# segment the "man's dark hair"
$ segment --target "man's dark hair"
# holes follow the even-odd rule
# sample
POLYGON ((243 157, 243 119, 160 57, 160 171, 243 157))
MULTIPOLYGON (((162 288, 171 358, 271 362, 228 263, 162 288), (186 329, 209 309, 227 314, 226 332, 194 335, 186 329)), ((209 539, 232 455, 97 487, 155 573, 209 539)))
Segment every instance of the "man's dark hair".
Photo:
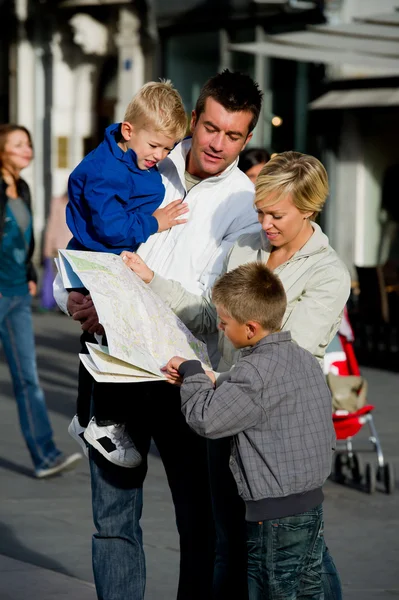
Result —
POLYGON ((234 112, 244 111, 251 112, 253 116, 252 120, 249 126, 248 134, 254 129, 257 123, 262 103, 263 94, 258 85, 250 76, 237 72, 230 72, 227 68, 223 72, 219 73, 208 80, 201 89, 195 108, 197 119, 203 111, 204 112, 207 98, 212 98, 224 107, 227 111, 234 112))

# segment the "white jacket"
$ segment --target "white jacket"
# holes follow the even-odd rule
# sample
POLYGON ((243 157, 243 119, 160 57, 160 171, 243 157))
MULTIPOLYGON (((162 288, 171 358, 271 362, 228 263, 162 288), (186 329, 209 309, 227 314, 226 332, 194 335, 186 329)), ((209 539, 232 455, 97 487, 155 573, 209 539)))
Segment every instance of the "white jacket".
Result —
MULTIPOLYGON (((162 207, 177 199, 183 198, 189 205, 188 222, 152 236, 139 248, 138 253, 150 267, 165 278, 172 278, 180 283, 188 290, 198 295, 202 294, 210 287, 221 272, 224 260, 229 250, 241 234, 258 231, 260 227, 253 207, 254 187, 250 180, 237 167, 238 159, 220 175, 202 180, 187 193, 184 175, 187 155, 191 147, 191 137, 177 145, 167 158, 162 161, 159 166, 166 192, 162 207)), ((54 283, 54 295, 58 305, 65 313, 68 295, 58 276, 54 283)))
POLYGON ((190 292, 202 295, 214 282, 221 272, 224 260, 229 250, 241 234, 260 230, 253 204, 254 198, 254 187, 250 180, 237 167, 238 159, 220 175, 202 180, 187 193, 185 183, 185 173, 186 159, 191 146, 191 137, 179 144, 159 166, 166 192, 162 207, 179 198, 184 198, 189 207, 188 222, 152 236, 140 246, 138 253, 151 269, 165 277, 178 281, 190 292))

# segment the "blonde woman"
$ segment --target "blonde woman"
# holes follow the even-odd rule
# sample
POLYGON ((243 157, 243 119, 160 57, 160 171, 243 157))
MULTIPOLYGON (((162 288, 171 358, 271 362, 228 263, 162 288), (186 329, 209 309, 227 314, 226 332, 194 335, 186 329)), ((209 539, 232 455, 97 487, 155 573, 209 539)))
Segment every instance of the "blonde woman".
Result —
MULTIPOLYGON (((283 321, 283 329, 291 332, 293 340, 313 354, 321 363, 326 348, 338 329, 350 289, 350 277, 347 269, 329 244, 328 239, 315 220, 323 208, 328 192, 328 178, 324 167, 316 158, 295 152, 285 152, 274 157, 262 169, 255 183, 255 207, 262 232, 243 236, 236 242, 226 259, 223 272, 229 271, 242 264, 254 261, 262 261, 281 279, 287 296, 287 307, 283 321)), ((240 563, 243 559, 244 510, 238 496, 234 480, 229 470, 230 447, 228 439, 209 441, 209 457, 214 513, 218 539, 215 570, 215 598, 240 597, 233 591, 246 583, 240 563)), ((137 255, 126 253, 126 263, 171 307, 195 334, 214 332, 217 327, 217 314, 209 293, 202 297, 189 293, 177 282, 164 279, 150 270, 137 255)), ((323 577, 325 600, 341 598, 340 581, 333 562, 326 548, 323 564, 323 577)), ((221 356, 218 372, 228 371, 236 360, 236 351, 220 331, 219 346, 221 356)), ((295 570, 294 558, 287 568, 295 570)))

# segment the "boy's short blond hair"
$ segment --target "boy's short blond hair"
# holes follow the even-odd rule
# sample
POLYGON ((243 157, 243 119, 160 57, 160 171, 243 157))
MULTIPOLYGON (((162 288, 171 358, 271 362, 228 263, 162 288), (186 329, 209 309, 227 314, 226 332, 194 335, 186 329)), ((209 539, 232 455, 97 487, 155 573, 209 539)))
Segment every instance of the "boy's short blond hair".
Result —
POLYGON ((156 131, 165 135, 173 138, 177 141, 185 137, 188 125, 188 121, 180 94, 177 91, 169 80, 162 80, 158 82, 149 82, 142 86, 132 99, 127 108, 124 118, 125 121, 139 128, 152 128, 156 131))
POLYGON ((292 151, 288 151, 276 155, 263 167, 257 178, 255 186, 255 204, 262 202, 262 206, 272 206, 289 193, 295 205, 301 212, 312 212, 311 219, 315 219, 323 207, 329 191, 327 173, 321 162, 312 156, 292 151))
POLYGON ((261 262, 254 262, 242 265, 220 277, 215 284, 212 291, 212 299, 215 305, 222 307, 227 314, 241 324, 254 321, 260 324, 262 328, 270 332, 275 332, 281 329, 283 317, 286 309, 287 301, 284 288, 279 278, 261 262))

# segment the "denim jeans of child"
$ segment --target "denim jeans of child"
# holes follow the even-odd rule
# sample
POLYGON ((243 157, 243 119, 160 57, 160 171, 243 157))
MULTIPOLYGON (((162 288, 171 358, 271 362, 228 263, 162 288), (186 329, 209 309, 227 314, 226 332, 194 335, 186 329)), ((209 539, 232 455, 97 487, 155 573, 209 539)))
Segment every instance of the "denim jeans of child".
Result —
POLYGON ((0 338, 11 375, 15 397, 17 402, 20 426, 34 465, 35 470, 51 466, 61 453, 56 447, 53 440, 53 434, 48 415, 43 392, 39 385, 37 369, 31 306, 31 296, 27 294, 23 296, 0 297, 0 338))
MULTIPOLYGON (((213 589, 214 600, 228 600, 232 597, 238 597, 242 600, 247 600, 247 589, 246 568, 247 560, 246 551, 245 506, 238 494, 235 481, 229 467, 230 447, 230 438, 225 438, 216 440, 207 440, 211 492, 216 534, 216 552, 213 589)), ((324 543, 323 552, 322 575, 324 594, 324 600, 342 600, 341 581, 332 557, 324 543)))
POLYGON ((322 505, 301 514, 259 522, 247 522, 248 576, 248 584, 249 600, 324 600, 324 596, 321 570, 324 544, 324 529, 322 505))

